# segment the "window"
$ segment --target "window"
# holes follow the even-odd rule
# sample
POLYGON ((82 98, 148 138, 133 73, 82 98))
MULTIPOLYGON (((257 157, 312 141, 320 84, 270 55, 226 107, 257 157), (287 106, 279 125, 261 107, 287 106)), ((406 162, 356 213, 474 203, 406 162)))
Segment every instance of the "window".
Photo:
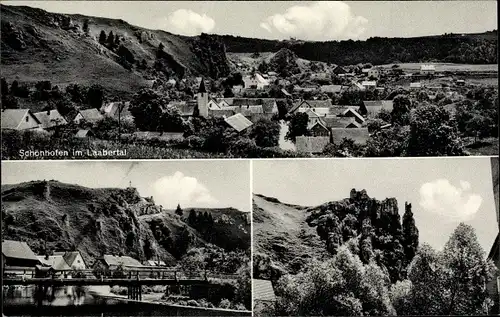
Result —
POLYGON ((26 116, 25 118, 26 122, 29 122, 29 116, 26 116))

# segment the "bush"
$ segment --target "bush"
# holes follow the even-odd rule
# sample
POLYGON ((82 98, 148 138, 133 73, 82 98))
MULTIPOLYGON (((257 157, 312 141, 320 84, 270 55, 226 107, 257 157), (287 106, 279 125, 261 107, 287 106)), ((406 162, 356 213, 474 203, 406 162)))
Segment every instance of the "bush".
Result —
POLYGON ((193 300, 188 300, 187 302, 187 306, 200 307, 199 303, 197 301, 193 300))
POLYGON ((219 308, 228 309, 230 309, 231 305, 231 303, 227 298, 226 300, 225 298, 221 300, 219 304, 219 308))

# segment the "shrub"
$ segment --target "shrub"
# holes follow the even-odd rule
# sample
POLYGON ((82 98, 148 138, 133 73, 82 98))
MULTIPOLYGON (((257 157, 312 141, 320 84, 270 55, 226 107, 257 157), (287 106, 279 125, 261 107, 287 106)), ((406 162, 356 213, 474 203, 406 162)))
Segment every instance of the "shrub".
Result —
POLYGON ((229 309, 231 307, 231 303, 227 298, 226 300, 225 298, 221 300, 219 304, 219 307, 225 309, 229 309))

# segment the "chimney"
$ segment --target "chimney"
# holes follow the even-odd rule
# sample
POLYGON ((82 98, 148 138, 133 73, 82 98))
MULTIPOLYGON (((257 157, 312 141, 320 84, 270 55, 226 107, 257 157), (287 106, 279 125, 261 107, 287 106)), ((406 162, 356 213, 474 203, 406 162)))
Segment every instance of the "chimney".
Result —
POLYGON ((50 115, 51 110, 49 110, 51 109, 47 110, 47 115, 50 115))

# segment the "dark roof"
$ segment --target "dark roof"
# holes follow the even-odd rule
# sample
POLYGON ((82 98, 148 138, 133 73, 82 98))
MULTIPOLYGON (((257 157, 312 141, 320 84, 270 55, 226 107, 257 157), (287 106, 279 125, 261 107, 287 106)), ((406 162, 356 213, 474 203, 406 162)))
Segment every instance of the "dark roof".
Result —
POLYGON ((293 113, 301 107, 303 106, 306 107, 317 108, 332 107, 332 104, 330 100, 304 100, 302 101, 296 102, 292 108, 290 109, 289 113, 293 113))
POLYGON ((298 136, 297 138, 296 136, 296 147, 298 151, 303 152, 314 153, 318 153, 322 152, 327 144, 330 143, 330 137, 327 136, 323 137, 298 136))
POLYGON ((268 280, 253 279, 253 288, 252 286, 253 292, 253 296, 254 300, 267 301, 275 301, 276 297, 273 289, 272 282, 268 280))
POLYGON ((379 112, 383 109, 384 109, 390 112, 393 110, 393 101, 391 100, 379 100, 377 101, 363 101, 363 105, 364 105, 367 111, 367 113, 374 114, 378 113, 379 112))
POLYGON ((1 114, 1 128, 4 129, 16 129, 19 125, 26 114, 31 115, 35 120, 37 122, 40 124, 40 120, 35 116, 33 115, 29 109, 2 109, 1 114))
POLYGON ((228 117, 234 115, 234 111, 229 109, 209 109, 209 116, 214 117, 228 117))
POLYGON ((251 105, 246 106, 239 106, 234 108, 234 112, 236 113, 240 113, 244 116, 250 116, 254 114, 260 114, 264 113, 262 105, 251 105))
POLYGON ((63 116, 56 109, 52 109, 54 110, 43 111, 35 113, 34 114, 38 120, 39 120, 42 125, 42 128, 46 129, 54 127, 61 125, 65 125, 68 123, 67 122, 63 116))
POLYGON ((344 117, 330 116, 326 116, 328 117, 323 117, 320 119, 326 127, 331 128, 346 128, 348 125, 353 124, 360 126, 355 120, 353 117, 344 117))
POLYGON ((238 113, 234 115, 225 119, 226 123, 227 123, 233 128, 237 131, 240 132, 246 129, 252 125, 252 122, 246 118, 240 113, 238 113))
POLYGON ((95 108, 89 108, 91 109, 80 110, 79 112, 85 120, 90 122, 95 121, 101 120, 103 117, 101 113, 95 108))
POLYGON ((34 261, 39 262, 39 260, 35 254, 27 244, 26 242, 17 241, 11 240, 4 240, 2 243, 2 254, 7 258, 20 259, 34 261))
POLYGON ((322 92, 328 92, 337 93, 341 92, 342 88, 342 86, 340 85, 323 85, 319 87, 322 92))
POLYGON ((199 88, 198 93, 205 93, 207 92, 205 86, 205 84, 203 78, 201 79, 203 80, 201 80, 199 88))
POLYGON ((344 138, 351 139, 355 141, 355 143, 361 144, 365 144, 367 141, 369 137, 369 133, 367 128, 332 128, 332 136, 333 142, 337 144, 341 142, 344 138))

